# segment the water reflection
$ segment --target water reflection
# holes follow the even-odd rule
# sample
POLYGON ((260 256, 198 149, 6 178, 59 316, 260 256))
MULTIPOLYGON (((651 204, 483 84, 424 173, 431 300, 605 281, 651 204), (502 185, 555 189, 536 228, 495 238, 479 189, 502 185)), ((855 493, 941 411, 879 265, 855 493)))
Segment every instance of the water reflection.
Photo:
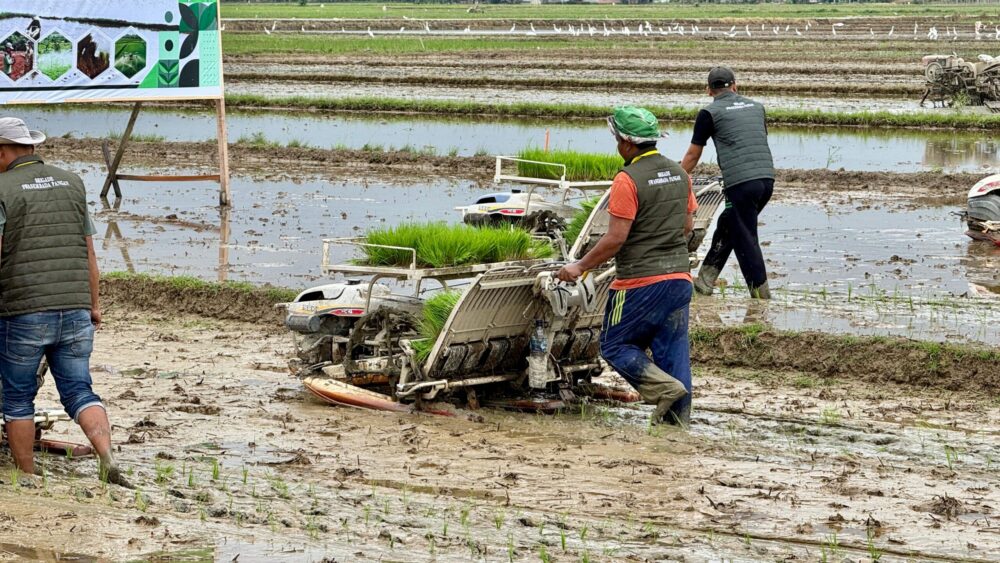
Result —
POLYGON ((979 138, 952 137, 940 139, 933 139, 926 141, 923 162, 925 168, 957 169, 994 168, 1000 167, 1000 144, 992 139, 979 138))
MULTIPOLYGON (((295 141, 324 149, 373 147, 430 150, 442 155, 513 154, 528 146, 543 146, 548 130, 552 148, 609 153, 614 150, 603 120, 562 121, 493 119, 476 120, 410 116, 380 116, 376 118, 299 112, 294 113, 233 111, 228 116, 229 138, 235 142, 263 134, 267 140, 286 145, 295 141)), ((771 127, 770 142, 778 168, 825 168, 853 170, 910 172, 941 169, 945 171, 976 171, 1000 165, 995 142, 984 139, 981 132, 903 129, 896 130, 825 127, 771 127)), ((125 123, 130 113, 127 108, 96 109, 76 107, 20 108, 17 114, 52 137, 66 136, 99 138, 109 135, 108 123, 125 123)), ((135 135, 174 141, 203 141, 216 138, 215 116, 176 109, 149 109, 136 121, 135 135)), ((660 143, 661 151, 679 160, 690 143, 692 123, 668 123, 665 130, 671 135, 660 143)), ((715 161, 714 146, 708 145, 702 162, 715 161)))
POLYGON ((116 198, 113 204, 106 198, 100 198, 102 209, 101 213, 106 223, 106 228, 104 238, 102 244, 102 249, 106 254, 113 241, 118 248, 127 271, 131 273, 135 273, 135 267, 130 255, 128 247, 128 242, 122 234, 121 230, 118 224, 117 215, 120 210, 122 202, 122 198, 116 198))

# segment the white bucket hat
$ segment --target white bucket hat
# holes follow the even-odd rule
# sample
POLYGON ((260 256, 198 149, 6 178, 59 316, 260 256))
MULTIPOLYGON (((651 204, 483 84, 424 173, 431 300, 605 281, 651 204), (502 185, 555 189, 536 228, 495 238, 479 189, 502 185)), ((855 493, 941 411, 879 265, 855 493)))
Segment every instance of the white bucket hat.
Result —
POLYGON ((18 118, 10 117, 0 117, 0 144, 35 145, 41 144, 46 140, 46 136, 42 132, 38 131, 29 130, 24 121, 18 118))

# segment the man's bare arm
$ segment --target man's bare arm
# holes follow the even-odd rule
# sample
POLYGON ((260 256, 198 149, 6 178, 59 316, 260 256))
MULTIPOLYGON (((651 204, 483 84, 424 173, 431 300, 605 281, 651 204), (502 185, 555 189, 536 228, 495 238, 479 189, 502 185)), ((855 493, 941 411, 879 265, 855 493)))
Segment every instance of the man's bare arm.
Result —
POLYGON ((689 212, 686 216, 684 231, 685 239, 689 238, 694 229, 694 214, 689 212))
POLYGON ((90 290, 92 306, 91 313, 91 318, 96 328, 100 328, 102 318, 99 303, 99 289, 100 275, 92 236, 86 236, 87 243, 89 275, 90 290))
POLYGON ((681 162, 681 166, 688 174, 692 174, 695 168, 699 162, 703 152, 704 147, 692 143, 689 147, 681 162))

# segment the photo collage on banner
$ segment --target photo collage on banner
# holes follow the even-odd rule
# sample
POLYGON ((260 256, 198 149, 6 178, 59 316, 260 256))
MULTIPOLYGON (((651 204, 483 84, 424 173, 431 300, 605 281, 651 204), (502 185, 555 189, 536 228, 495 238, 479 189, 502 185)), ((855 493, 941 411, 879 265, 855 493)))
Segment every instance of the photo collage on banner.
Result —
POLYGON ((0 103, 49 103, 115 100, 219 99, 223 93, 219 8, 216 0, 31 0, 0 0, 0 103))

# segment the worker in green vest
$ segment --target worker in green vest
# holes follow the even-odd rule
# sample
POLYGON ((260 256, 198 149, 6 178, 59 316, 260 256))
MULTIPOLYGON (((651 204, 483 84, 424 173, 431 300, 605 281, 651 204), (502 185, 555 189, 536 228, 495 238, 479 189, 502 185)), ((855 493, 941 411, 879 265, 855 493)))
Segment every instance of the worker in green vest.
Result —
POLYGON ((583 258, 562 268, 557 275, 564 281, 575 281, 586 271, 599 267, 611 258, 615 259, 616 277, 611 286, 601 334, 601 355, 650 404, 655 405, 651 418, 651 424, 690 424, 692 385, 688 334, 689 306, 692 294, 692 281, 687 241, 693 227, 693 213, 698 208, 689 177, 678 164, 659 153, 656 146, 661 135, 656 117, 644 108, 622 107, 615 110, 608 122, 626 166, 614 178, 608 197, 609 226, 607 232, 583 258))
POLYGON ((728 67, 714 67, 708 75, 708 92, 715 100, 697 114, 691 145, 680 164, 690 175, 698 163, 709 138, 713 138, 724 183, 725 208, 718 221, 709 250, 701 266, 693 288, 700 294, 711 295, 717 280, 731 253, 735 253, 751 296, 764 299, 770 298, 766 266, 758 239, 758 216, 768 202, 773 192, 774 178, 774 164, 768 142, 764 107, 758 102, 738 94, 735 76, 728 67))
POLYGON ((39 387, 36 375, 43 357, 47 360, 65 411, 80 425, 99 457, 100 478, 128 487, 112 456, 110 422, 101 399, 93 391, 89 363, 95 332, 102 322, 98 296, 99 276, 92 236, 97 232, 88 213, 85 187, 78 175, 44 163, 35 153, 35 147, 46 139, 43 133, 29 130, 20 118, 0 118, 0 293, 0 377, 3 387, 3 413, 8 439, 16 466, 25 473, 34 473, 34 401, 39 387))

